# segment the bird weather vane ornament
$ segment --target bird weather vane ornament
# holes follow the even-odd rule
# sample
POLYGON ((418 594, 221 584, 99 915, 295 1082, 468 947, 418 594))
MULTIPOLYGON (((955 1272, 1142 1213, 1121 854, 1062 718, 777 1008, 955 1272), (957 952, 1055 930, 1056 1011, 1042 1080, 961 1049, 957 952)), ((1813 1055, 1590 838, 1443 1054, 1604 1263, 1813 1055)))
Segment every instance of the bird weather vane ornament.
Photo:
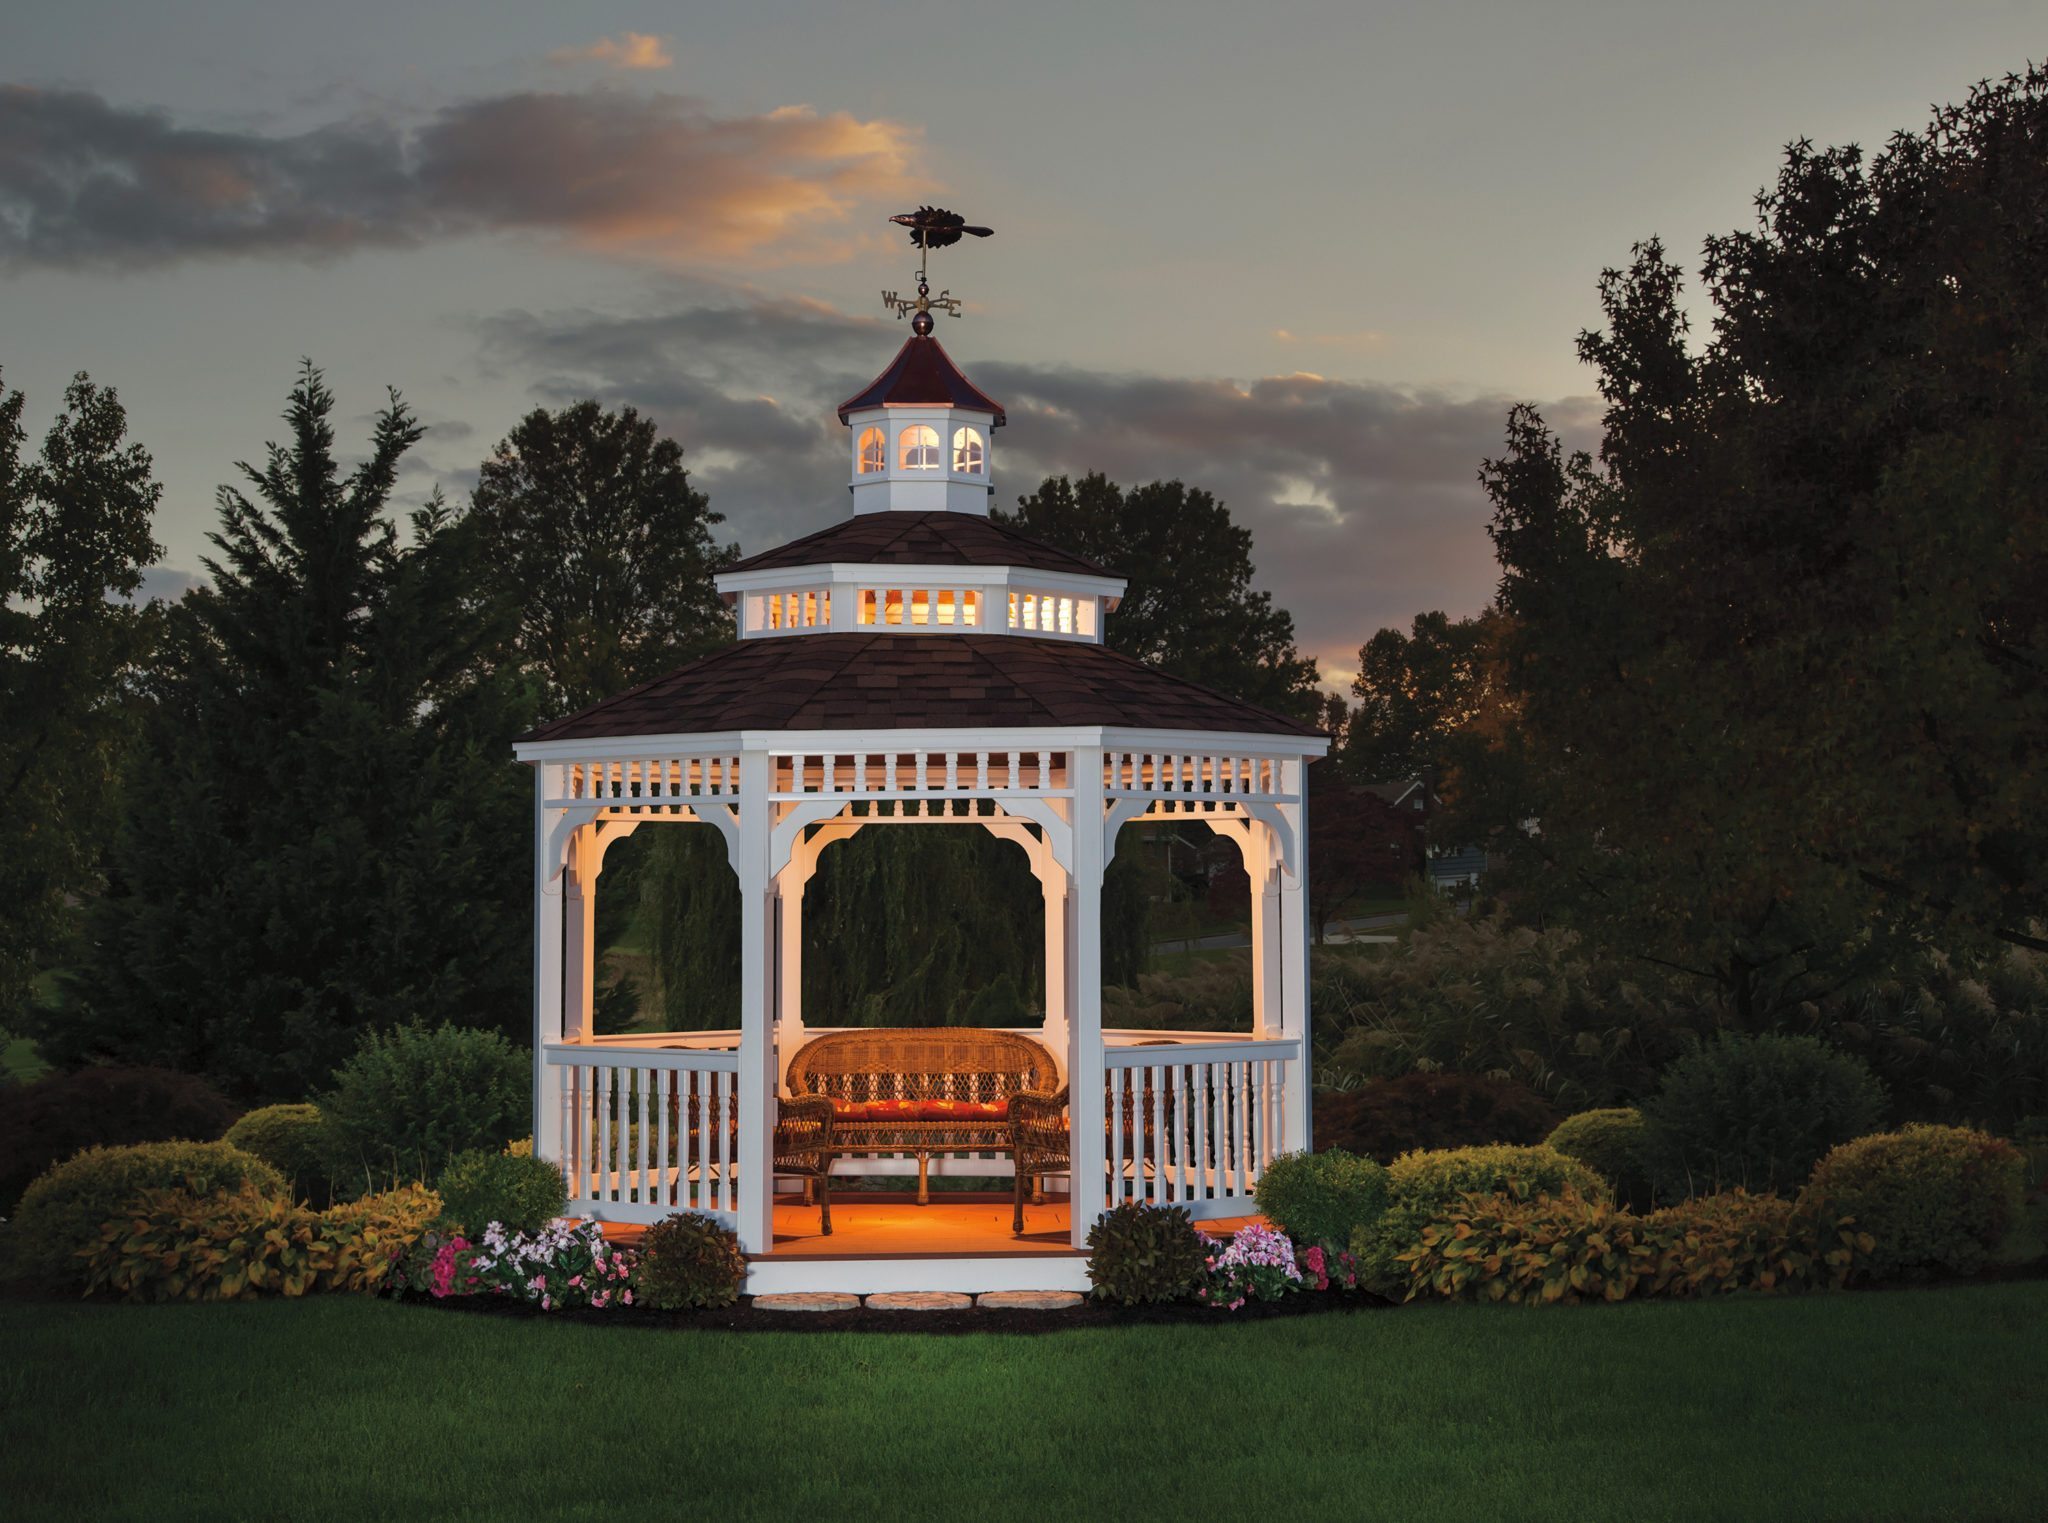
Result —
POLYGON ((982 238, 992 236, 993 228, 966 224, 964 217, 952 211, 927 205, 914 212, 892 216, 888 220, 907 229, 914 245, 921 251, 916 297, 904 297, 893 291, 882 292, 884 304, 900 318, 911 314, 913 331, 922 338, 930 335, 934 326, 933 309, 942 310, 953 316, 960 316, 962 301, 951 296, 949 288, 932 297, 927 274, 929 250, 957 243, 964 234, 982 238))

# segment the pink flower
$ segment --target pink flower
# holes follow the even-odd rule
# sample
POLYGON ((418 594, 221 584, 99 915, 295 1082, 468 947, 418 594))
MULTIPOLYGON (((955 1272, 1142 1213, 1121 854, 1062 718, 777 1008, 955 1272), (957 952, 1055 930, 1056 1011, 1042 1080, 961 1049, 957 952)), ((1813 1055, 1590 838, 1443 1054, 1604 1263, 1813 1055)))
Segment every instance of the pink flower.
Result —
POLYGON ((624 1304, 631 1305, 633 1302, 633 1292, 629 1289, 622 1292, 622 1297, 624 1304))

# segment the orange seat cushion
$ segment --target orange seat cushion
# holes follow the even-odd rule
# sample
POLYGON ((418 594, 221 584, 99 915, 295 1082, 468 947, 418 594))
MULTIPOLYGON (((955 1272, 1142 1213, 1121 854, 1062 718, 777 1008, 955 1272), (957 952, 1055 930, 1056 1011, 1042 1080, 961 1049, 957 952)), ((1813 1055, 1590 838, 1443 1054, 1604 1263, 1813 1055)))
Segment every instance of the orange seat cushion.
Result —
POLYGON ((956 1100, 928 1100, 921 1103, 920 1118, 929 1121, 960 1121, 977 1123, 1007 1119, 1009 1106, 1006 1099, 994 1102, 979 1102, 956 1100))

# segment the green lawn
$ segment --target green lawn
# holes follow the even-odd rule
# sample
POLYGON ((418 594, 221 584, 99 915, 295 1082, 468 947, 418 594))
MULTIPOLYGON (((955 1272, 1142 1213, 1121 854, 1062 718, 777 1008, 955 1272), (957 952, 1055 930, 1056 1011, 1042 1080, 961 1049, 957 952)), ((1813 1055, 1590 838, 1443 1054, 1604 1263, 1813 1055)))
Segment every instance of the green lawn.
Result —
POLYGON ((1523 1520, 2010 1519, 2048 1516, 2048 1282, 1794 1299, 1539 1310, 1441 1306, 1219 1327, 1135 1327, 1030 1337, 668 1333, 486 1318, 356 1299, 165 1308, 11 1302, 0 1304, 0 1493, 21 1518, 503 1519, 685 1517, 1060 1519, 1101 1517, 1523 1520))

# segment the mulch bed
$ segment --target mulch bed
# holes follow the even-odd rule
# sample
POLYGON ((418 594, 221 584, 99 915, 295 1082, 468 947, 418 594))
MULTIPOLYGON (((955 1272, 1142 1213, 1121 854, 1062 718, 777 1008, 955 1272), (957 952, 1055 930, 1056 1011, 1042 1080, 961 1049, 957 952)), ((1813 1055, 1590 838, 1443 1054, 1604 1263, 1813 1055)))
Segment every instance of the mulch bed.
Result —
POLYGON ((1039 1334, 1088 1328, 1197 1324, 1206 1326, 1392 1308, 1393 1304, 1367 1292, 1302 1292, 1276 1302, 1251 1302, 1233 1312, 1186 1302, 1127 1307, 1088 1300, 1076 1308, 1048 1311, 968 1308, 956 1311, 906 1311, 858 1309, 836 1312, 799 1312, 757 1309, 750 1297, 724 1309, 664 1312, 636 1307, 618 1307, 600 1311, 583 1308, 544 1312, 527 1302, 491 1295, 436 1299, 412 1292, 398 1298, 406 1302, 474 1314, 665 1331, 863 1332, 953 1335, 982 1333, 1039 1334))

